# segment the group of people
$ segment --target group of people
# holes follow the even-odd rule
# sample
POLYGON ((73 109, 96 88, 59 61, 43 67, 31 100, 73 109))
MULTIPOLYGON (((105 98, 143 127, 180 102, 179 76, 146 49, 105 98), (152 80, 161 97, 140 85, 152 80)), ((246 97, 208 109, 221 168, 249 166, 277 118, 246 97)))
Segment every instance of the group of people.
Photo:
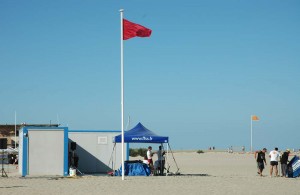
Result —
POLYGON ((208 150, 215 150, 215 149, 214 145, 213 147, 209 147, 208 150))
POLYGON ((149 166, 151 171, 151 175, 157 174, 160 175, 164 175, 165 163, 165 159, 164 154, 165 156, 165 151, 163 151, 162 146, 159 146, 159 148, 157 152, 152 152, 152 147, 150 146, 149 145, 146 156, 144 158, 143 163, 150 165, 149 166), (157 154, 157 159, 154 164, 153 161, 153 155, 156 154, 157 154))
MULTIPOLYGON (((230 148, 229 146, 227 150, 228 152, 229 153, 233 153, 234 152, 233 147, 234 146, 230 146, 230 148)), ((242 153, 245 153, 245 146, 241 146, 243 147, 237 147, 241 149, 242 153)))
MULTIPOLYGON (((269 153, 270 163, 270 177, 272 177, 274 171, 274 176, 278 177, 279 176, 278 171, 278 166, 280 162, 281 168, 281 177, 287 177, 287 165, 289 161, 288 159, 290 152, 290 150, 288 149, 284 152, 281 155, 280 152, 278 150, 277 146, 276 148, 269 153)), ((255 152, 254 156, 256 160, 257 163, 258 173, 261 176, 263 176, 262 173, 267 163, 265 156, 267 150, 266 148, 262 148, 264 149, 255 152)))

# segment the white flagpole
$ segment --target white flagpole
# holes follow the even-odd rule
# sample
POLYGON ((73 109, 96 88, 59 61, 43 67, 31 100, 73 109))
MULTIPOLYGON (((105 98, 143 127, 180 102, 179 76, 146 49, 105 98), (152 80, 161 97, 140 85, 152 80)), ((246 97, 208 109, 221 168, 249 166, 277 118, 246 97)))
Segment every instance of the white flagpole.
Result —
POLYGON ((253 150, 253 134, 252 125, 253 127, 252 122, 252 114, 251 117, 251 144, 250 149, 251 147, 251 153, 253 150))
POLYGON ((17 135, 16 137, 17 133, 17 128, 16 125, 17 127, 16 123, 16 119, 17 121, 16 116, 17 118, 16 114, 16 110, 15 112, 15 150, 17 147, 17 135))
POLYGON ((125 10, 121 9, 120 10, 121 28, 121 132, 122 130, 121 134, 122 158, 121 157, 122 163, 122 180, 126 179, 125 178, 124 159, 124 72, 123 55, 123 11, 125 10))

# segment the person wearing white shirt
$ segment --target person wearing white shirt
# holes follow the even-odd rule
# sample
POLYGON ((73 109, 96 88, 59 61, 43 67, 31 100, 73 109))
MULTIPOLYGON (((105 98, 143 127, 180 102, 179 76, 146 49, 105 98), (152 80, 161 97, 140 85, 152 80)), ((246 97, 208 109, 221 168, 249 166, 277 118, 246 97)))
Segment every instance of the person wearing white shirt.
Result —
POLYGON ((150 169, 151 169, 151 173, 153 176, 153 162, 152 158, 153 156, 152 147, 150 146, 148 147, 147 156, 148 160, 150 169))
POLYGON ((277 147, 269 153, 270 161, 270 177, 272 177, 273 171, 274 168, 275 175, 277 178, 278 174, 278 162, 280 155, 279 151, 278 153, 278 149, 277 147))

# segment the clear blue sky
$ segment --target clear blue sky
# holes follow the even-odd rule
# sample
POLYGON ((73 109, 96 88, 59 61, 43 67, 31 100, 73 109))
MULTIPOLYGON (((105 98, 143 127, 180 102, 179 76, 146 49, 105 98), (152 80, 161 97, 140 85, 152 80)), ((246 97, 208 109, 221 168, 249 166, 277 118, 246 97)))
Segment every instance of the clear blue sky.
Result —
POLYGON ((249 1, 228 0, 150 1, 137 0, 133 1, 63 0, 0 0, 0 123, 14 123, 14 112, 17 111, 17 122, 42 123, 57 122, 57 114, 63 126, 69 125, 69 129, 92 129, 113 130, 120 129, 120 19, 119 8, 125 8, 125 18, 153 30, 151 38, 135 38, 125 41, 124 52, 125 58, 125 117, 131 116, 131 127, 140 122, 158 134, 170 136, 171 146, 175 149, 205 149, 211 146, 222 148, 245 145, 249 150, 250 142, 250 114, 258 115, 261 120, 253 124, 253 142, 255 150, 262 147, 299 148, 300 122, 300 1, 265 0, 249 1))

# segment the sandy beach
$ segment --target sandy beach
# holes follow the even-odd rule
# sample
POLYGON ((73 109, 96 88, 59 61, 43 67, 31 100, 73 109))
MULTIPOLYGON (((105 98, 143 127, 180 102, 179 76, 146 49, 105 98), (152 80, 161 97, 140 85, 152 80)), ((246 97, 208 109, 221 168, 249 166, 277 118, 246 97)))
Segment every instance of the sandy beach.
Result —
MULTIPOLYGON (((200 154, 194 152, 175 152, 174 156, 179 168, 180 175, 166 176, 132 177, 126 177, 123 182, 120 177, 114 177, 103 175, 85 175, 74 178, 50 177, 20 177, 14 167, 10 166, 8 174, 9 178, 0 178, 0 194, 132 194, 213 194, 300 194, 300 179, 276 177, 269 177, 269 159, 267 158, 268 164, 264 172, 264 177, 257 176, 256 163, 253 154, 246 153, 246 154, 219 152, 207 152, 200 154)), ((176 172, 176 167, 172 158, 170 155, 170 172, 176 172)), ((134 159, 141 159, 139 157, 134 159)))

